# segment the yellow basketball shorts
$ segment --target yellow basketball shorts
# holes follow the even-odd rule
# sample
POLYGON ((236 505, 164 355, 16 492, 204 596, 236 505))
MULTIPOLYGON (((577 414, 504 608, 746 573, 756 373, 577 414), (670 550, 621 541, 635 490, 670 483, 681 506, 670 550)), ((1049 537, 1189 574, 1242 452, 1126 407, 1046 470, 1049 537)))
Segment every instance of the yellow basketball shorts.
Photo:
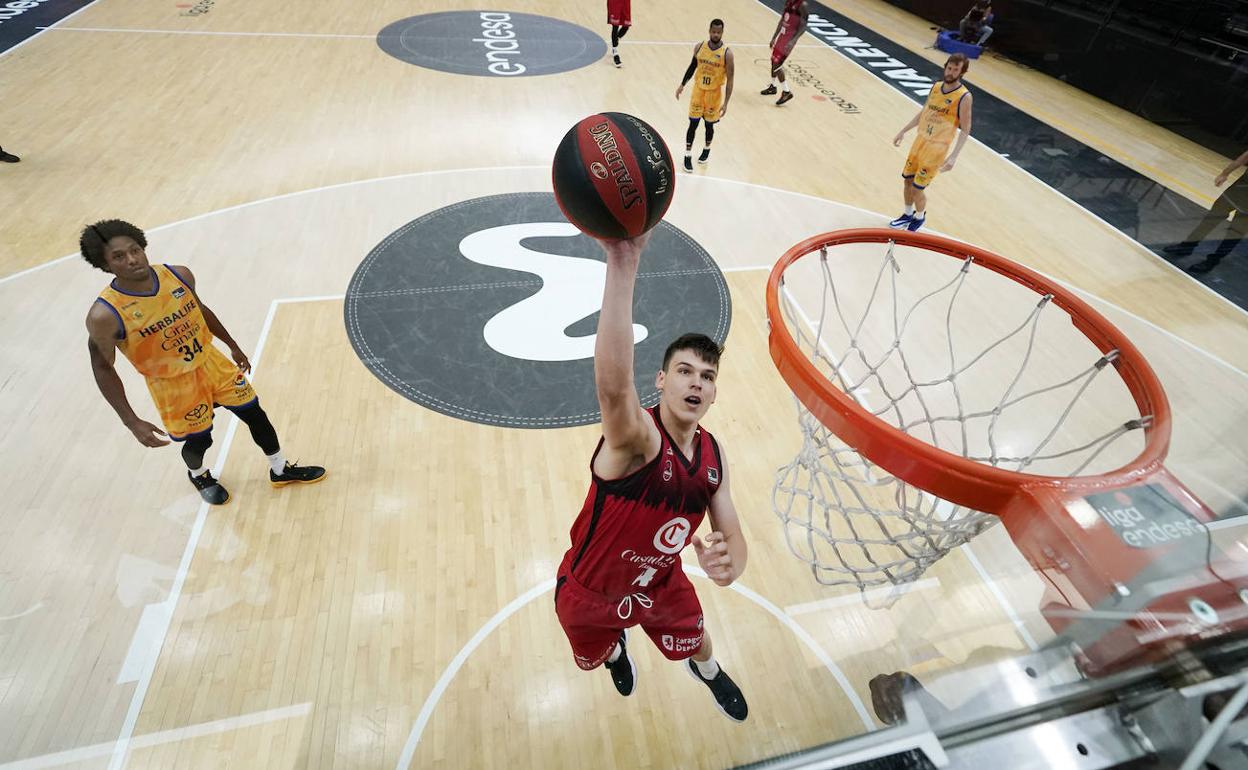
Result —
POLYGON ((215 406, 237 407, 246 405, 257 398, 255 391, 238 367, 215 346, 209 345, 202 354, 206 359, 198 368, 181 375, 165 378, 148 378, 146 382, 167 433, 176 441, 184 440, 192 435, 210 430, 213 422, 213 410, 215 406))
POLYGON ((723 94, 722 89, 703 89, 695 86, 691 91, 689 109, 689 118, 702 118, 711 124, 719 120, 723 94))
POLYGON ((903 178, 912 180, 913 186, 919 189, 927 187, 937 175, 948 154, 949 146, 944 144, 934 144, 924 141, 916 141, 913 145, 907 158, 902 174, 903 178))

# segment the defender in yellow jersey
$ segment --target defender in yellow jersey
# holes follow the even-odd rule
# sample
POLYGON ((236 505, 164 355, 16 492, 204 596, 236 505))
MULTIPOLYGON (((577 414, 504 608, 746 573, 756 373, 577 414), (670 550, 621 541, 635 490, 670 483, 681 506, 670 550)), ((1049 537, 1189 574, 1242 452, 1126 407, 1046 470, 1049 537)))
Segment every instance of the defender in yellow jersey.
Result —
POLYGON ((689 111, 689 127, 686 134, 686 148, 683 165, 685 171, 692 172, 692 148, 699 121, 704 119, 706 124, 704 148, 698 160, 699 164, 707 164, 716 123, 724 116, 733 90, 734 63, 732 51, 722 42, 724 23, 718 18, 711 21, 708 33, 708 40, 695 45, 691 62, 676 92, 677 100, 692 77, 694 83, 691 93, 689 111))
POLYGON ((270 482, 275 486, 319 481, 325 474, 324 468, 286 462, 275 430, 245 375, 251 369, 248 358, 196 292, 194 276, 187 267, 171 265, 150 266, 145 251, 148 242, 142 230, 122 220, 105 220, 85 228, 80 237, 81 254, 90 265, 116 276, 95 301, 87 316, 88 344, 94 377, 102 394, 140 443, 153 448, 168 445, 162 435, 182 443, 182 456, 188 467, 188 476, 204 500, 215 505, 227 503, 229 494, 204 466, 204 455, 212 443, 213 408, 224 405, 245 423, 270 464, 270 482), (166 431, 138 417, 129 404, 113 363, 119 349, 145 379, 166 431), (233 362, 212 344, 215 336, 228 345, 233 362))
POLYGON ((919 130, 903 169, 903 194, 906 207, 902 215, 888 224, 891 228, 917 231, 926 223, 926 188, 939 172, 951 171, 970 133, 972 122, 972 95, 961 80, 969 68, 969 61, 964 54, 952 54, 945 64, 943 81, 933 85, 926 101, 920 111, 894 138, 894 145, 899 146, 906 132, 918 125, 919 130))

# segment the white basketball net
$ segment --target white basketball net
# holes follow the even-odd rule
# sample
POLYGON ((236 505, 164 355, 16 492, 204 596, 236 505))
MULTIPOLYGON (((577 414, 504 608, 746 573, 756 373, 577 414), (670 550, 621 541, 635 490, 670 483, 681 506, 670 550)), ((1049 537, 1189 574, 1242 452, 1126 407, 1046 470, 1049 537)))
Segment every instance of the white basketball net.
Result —
MULTIPOLYGON (((1107 470, 1135 457, 1142 446, 1143 419, 1112 365, 1118 351, 1103 355, 1070 325, 1070 317, 1044 296, 972 263, 891 243, 880 260, 881 244, 856 245, 844 267, 831 268, 826 247, 818 260, 807 256, 788 268, 779 292, 788 332, 825 378, 854 397, 859 405, 896 428, 951 453, 1010 470, 1070 476, 1107 470), (922 286, 908 292, 898 281, 907 270, 922 286), (838 287, 834 277, 859 280, 853 290, 838 287), (1046 333, 1056 333, 1055 344, 1037 345, 1046 333), (816 263, 823 280, 821 290, 813 273, 816 263), (1133 432, 1138 440, 1118 440, 1133 432)), ((998 521, 995 516, 951 504, 905 482, 868 460, 827 429, 796 399, 802 436, 802 449, 793 461, 779 470, 773 492, 773 508, 782 521, 790 551, 809 565, 816 580, 824 585, 893 586, 917 580, 932 563, 998 521)))

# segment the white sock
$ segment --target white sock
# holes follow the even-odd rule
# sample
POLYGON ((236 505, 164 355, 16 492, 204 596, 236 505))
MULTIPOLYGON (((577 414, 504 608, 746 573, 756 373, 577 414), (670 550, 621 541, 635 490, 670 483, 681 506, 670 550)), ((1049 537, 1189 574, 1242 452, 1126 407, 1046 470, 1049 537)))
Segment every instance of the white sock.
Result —
POLYGON ((607 662, 611 663, 615 663, 620 657, 622 653, 622 648, 618 642, 617 643, 613 651, 609 657, 608 656, 607 662))
POLYGON ((199 467, 201 468, 195 469, 191 469, 189 470, 191 477, 197 478, 207 472, 207 468, 204 466, 199 467))
POLYGON ((780 82, 778 78, 773 76, 772 81, 772 85, 776 87, 780 87, 780 82))
POLYGON ((269 463, 270 467, 274 474, 280 475, 284 470, 286 461, 283 453, 280 449, 272 455, 266 455, 266 459, 269 463))
POLYGON ((783 83, 782 87, 784 92, 790 92, 790 86, 787 80, 783 83))
POLYGON ((618 55, 618 52, 616 47, 612 47, 612 54, 613 56, 618 55))
POLYGON ((915 212, 915 208, 913 204, 908 204, 905 208, 905 214, 913 216, 915 212))
POLYGON ((715 659, 712 657, 704 662, 693 659, 693 662, 702 678, 708 680, 713 678, 719 673, 720 669, 715 659))
POLYGON ((921 211, 917 211, 915 215, 916 220, 917 219, 925 219, 925 210, 921 211))

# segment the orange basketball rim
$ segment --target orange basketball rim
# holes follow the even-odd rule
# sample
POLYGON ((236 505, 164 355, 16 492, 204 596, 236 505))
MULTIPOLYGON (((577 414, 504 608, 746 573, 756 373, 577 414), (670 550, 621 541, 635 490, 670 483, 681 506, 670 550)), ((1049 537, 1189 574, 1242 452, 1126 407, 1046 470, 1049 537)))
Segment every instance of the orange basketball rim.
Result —
POLYGON ((1184 558, 1176 545, 1143 548, 1129 545, 1087 500, 1090 494, 1149 495, 1198 522, 1206 539, 1216 515, 1163 466, 1171 436, 1171 409, 1163 386, 1143 355, 1117 327, 1068 289, 1034 271, 984 249, 936 235, 887 229, 863 228, 836 231, 806 239, 785 252, 771 271, 766 290, 770 353, 781 376, 804 407, 847 446, 902 481, 951 503, 998 516, 1024 557, 1049 583, 1042 614, 1059 635, 1074 645, 1087 673, 1101 674, 1162 657, 1211 637, 1248 629, 1248 571, 1240 561, 1211 559, 1207 539, 1196 544, 1200 559, 1184 558), (1095 475, 1064 477, 1038 475, 992 466, 949 452, 907 433, 868 411, 817 368, 792 335, 781 309, 785 273, 795 262, 833 247, 868 243, 893 244, 940 254, 984 268, 1051 299, 1102 354, 1118 352, 1111 362, 1138 409, 1146 443, 1135 459, 1111 471, 1095 475))

